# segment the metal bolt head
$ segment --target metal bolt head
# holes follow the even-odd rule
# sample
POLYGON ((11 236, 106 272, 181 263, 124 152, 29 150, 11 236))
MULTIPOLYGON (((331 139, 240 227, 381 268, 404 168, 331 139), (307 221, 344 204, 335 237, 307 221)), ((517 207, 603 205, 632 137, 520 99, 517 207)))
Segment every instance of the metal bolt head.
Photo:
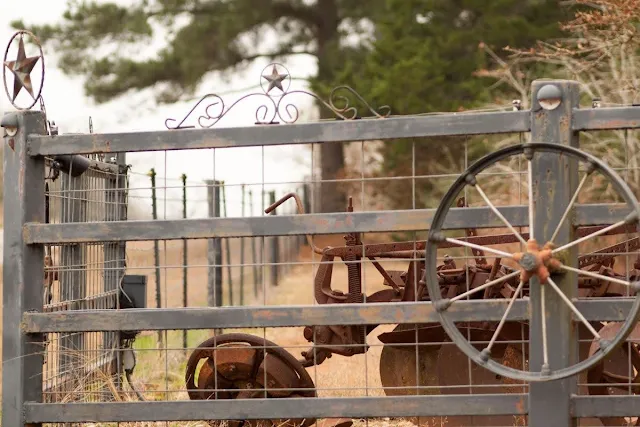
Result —
POLYGON ((522 110, 522 101, 518 99, 516 99, 512 101, 513 109, 514 111, 518 111, 522 110))
POLYGON ((541 107, 546 110, 554 110, 561 104, 562 100, 562 92, 557 86, 549 84, 542 87, 537 93, 537 99, 541 107))
POLYGON ((525 271, 530 272, 535 270, 537 266, 537 261, 535 255, 529 253, 525 253, 521 258, 519 262, 519 264, 523 267, 525 271))
POLYGON ((18 120, 16 115, 11 113, 6 113, 0 121, 0 126, 5 130, 5 136, 12 137, 16 135, 18 130, 18 120))
POLYGON ((5 136, 12 137, 16 135, 18 130, 17 127, 4 127, 5 132, 5 136))

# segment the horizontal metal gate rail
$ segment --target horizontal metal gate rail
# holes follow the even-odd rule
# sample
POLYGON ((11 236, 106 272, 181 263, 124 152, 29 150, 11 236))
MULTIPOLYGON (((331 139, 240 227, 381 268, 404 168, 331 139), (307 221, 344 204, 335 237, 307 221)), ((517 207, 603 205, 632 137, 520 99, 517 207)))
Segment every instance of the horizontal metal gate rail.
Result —
MULTIPOLYGON (((196 419, 211 419, 220 414, 229 419, 240 418, 250 419, 285 418, 292 416, 314 418, 330 416, 355 418, 378 417, 443 416, 470 415, 525 415, 529 413, 527 394, 491 395, 486 394, 471 396, 421 396, 338 398, 304 399, 252 399, 249 405, 242 401, 135 402, 117 405, 117 411, 111 403, 67 404, 49 404, 29 403, 25 405, 25 417, 28 422, 62 421, 74 422, 91 421, 95 422, 158 421, 186 421, 196 419)), ((578 417, 618 416, 627 417, 637 416, 638 397, 633 396, 573 396, 571 416, 578 417)))
MULTIPOLYGON (((475 135, 529 132, 531 128, 531 111, 516 111, 491 113, 454 113, 429 116, 393 117, 382 120, 369 119, 274 126, 260 126, 245 128, 172 130, 170 139, 165 131, 84 135, 63 135, 54 137, 30 135, 28 141, 28 152, 30 156, 73 154, 176 150, 279 145, 360 141, 438 136, 475 135)), ((637 107, 615 107, 589 110, 576 109, 572 126, 574 131, 628 129, 640 129, 640 122, 637 117, 637 107)))
MULTIPOLYGON (((438 322, 436 311, 430 303, 403 302, 399 303, 378 303, 311 306, 235 307, 171 309, 131 309, 120 311, 105 310, 46 313, 24 313, 22 327, 26 333, 36 333, 56 331, 94 331, 129 330, 206 329, 213 325, 223 328, 279 327, 318 325, 351 324, 355 325, 438 322)), ((626 318, 631 302, 625 298, 611 299, 592 298, 575 302, 576 306, 588 320, 620 321, 626 318)), ((495 300, 485 301, 479 300, 452 307, 450 314, 457 321, 499 321, 507 305, 506 301, 495 300)), ((526 320, 530 315, 527 301, 515 301, 507 320, 526 320)))
MULTIPOLYGON (((357 232, 391 232, 424 230, 429 228, 435 209, 417 209, 408 211, 401 211, 350 213, 314 214, 290 216, 270 216, 251 218, 232 218, 140 221, 74 224, 42 224, 26 223, 23 229, 23 238, 27 244, 116 241, 167 240, 188 238, 243 237, 277 236, 311 234, 327 234, 357 232)), ((624 219, 629 213, 626 207, 614 204, 576 206, 576 226, 586 226, 608 224, 624 219)), ((502 225, 489 208, 454 208, 446 228, 459 229, 464 227, 485 228, 493 228, 502 225)), ((515 226, 527 226, 527 206, 497 208, 515 226)))
MULTIPOLYGON (((14 345, 10 370, 4 374, 3 418, 12 426, 49 422, 116 421, 183 421, 200 419, 338 417, 368 417, 458 415, 528 414, 541 394, 419 396, 297 399, 253 399, 249 401, 178 401, 108 403, 43 403, 38 376, 43 370, 37 344, 44 333, 55 332, 277 327, 345 324, 354 325, 439 322, 431 303, 399 303, 308 306, 102 310, 43 311, 41 294, 42 246, 48 244, 265 236, 423 230, 430 228, 435 209, 416 210, 185 220, 92 222, 68 224, 44 224, 40 199, 43 156, 281 145, 441 136, 531 132, 537 110, 490 113, 469 113, 377 119, 341 120, 304 124, 218 129, 177 130, 156 132, 45 136, 40 112, 15 113, 19 124, 14 151, 5 162, 5 185, 34 183, 37 196, 21 188, 7 191, 5 204, 4 349, 14 345), (7 311, 9 300, 14 305, 7 311), (16 216, 7 221, 7 214, 16 216)), ((573 108, 569 131, 640 129, 640 106, 590 109, 573 108)), ((570 417, 637 415, 638 399, 631 396, 568 396, 570 417)), ((623 321, 632 303, 629 298, 576 301, 576 305, 588 319, 623 321)), ((628 212, 623 205, 578 205, 574 224, 582 226, 609 224, 624 219, 628 212)), ((507 302, 487 300, 454 305, 450 313, 459 321, 499 320, 507 302)), ((453 208, 447 228, 494 227, 501 224, 487 208, 453 208)), ((499 209, 514 226, 528 226, 527 206, 515 206, 499 209)), ((526 301, 518 301, 509 315, 511 320, 529 319, 532 314, 526 301)))

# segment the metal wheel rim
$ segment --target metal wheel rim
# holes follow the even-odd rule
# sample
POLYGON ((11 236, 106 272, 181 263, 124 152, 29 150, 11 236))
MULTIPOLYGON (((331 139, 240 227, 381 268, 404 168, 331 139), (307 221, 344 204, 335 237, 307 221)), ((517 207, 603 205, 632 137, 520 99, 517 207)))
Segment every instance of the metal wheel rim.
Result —
MULTIPOLYGON (((429 231, 426 252, 426 257, 428 276, 427 285, 432 304, 437 304, 441 299, 436 269, 438 244, 434 235, 440 232, 449 209, 455 202, 455 198, 467 184, 466 180, 468 176, 477 174, 492 164, 505 158, 524 153, 528 149, 538 152, 548 152, 567 155, 582 162, 593 163, 602 174, 611 180, 613 187, 635 213, 640 216, 640 208, 634 195, 626 183, 607 165, 595 157, 578 149, 564 145, 549 143, 528 143, 507 147, 490 154, 480 159, 470 166, 453 184, 443 198, 435 214, 429 231)), ((548 375, 543 375, 539 372, 523 371, 503 366, 490 359, 485 362, 478 351, 474 348, 458 330, 454 323, 444 311, 435 310, 443 327, 450 338, 464 353, 476 363, 496 373, 513 379, 534 382, 550 381, 572 376, 591 368, 602 360, 628 336, 637 321, 640 308, 640 300, 636 293, 633 297, 633 303, 628 316, 619 332, 605 349, 600 351, 593 356, 568 367, 554 370, 548 375)))

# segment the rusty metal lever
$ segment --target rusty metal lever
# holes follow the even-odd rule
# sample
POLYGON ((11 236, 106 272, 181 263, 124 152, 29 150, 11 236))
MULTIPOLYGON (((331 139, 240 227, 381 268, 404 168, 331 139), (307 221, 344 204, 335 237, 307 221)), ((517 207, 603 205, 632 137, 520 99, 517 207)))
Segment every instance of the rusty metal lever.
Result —
MULTIPOLYGON (((298 195, 294 193, 288 193, 270 206, 264 210, 265 214, 269 214, 275 210, 279 206, 290 198, 294 198, 297 206, 298 214, 305 214, 303 205, 298 195)), ((314 245, 312 237, 309 235, 305 235, 309 246, 311 247, 314 252, 321 255, 324 253, 322 249, 319 248, 314 245)))

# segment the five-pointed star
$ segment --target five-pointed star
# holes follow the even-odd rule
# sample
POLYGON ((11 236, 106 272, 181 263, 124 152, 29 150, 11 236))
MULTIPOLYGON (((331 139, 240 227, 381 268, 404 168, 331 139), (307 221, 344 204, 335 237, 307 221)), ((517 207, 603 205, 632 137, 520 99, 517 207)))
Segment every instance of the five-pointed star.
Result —
POLYGON ((4 64, 14 75, 13 102, 15 100, 18 94, 23 87, 26 89, 33 99, 35 99, 31 82, 30 73, 41 56, 31 57, 26 57, 23 40, 21 37, 19 41, 18 53, 15 61, 5 61, 4 64))
POLYGON ((262 77, 266 79, 269 83, 269 88, 268 86, 267 95, 273 88, 277 88, 284 92, 282 85, 282 81, 288 77, 288 74, 279 74, 277 70, 275 65, 273 65, 271 75, 263 75, 262 77))

